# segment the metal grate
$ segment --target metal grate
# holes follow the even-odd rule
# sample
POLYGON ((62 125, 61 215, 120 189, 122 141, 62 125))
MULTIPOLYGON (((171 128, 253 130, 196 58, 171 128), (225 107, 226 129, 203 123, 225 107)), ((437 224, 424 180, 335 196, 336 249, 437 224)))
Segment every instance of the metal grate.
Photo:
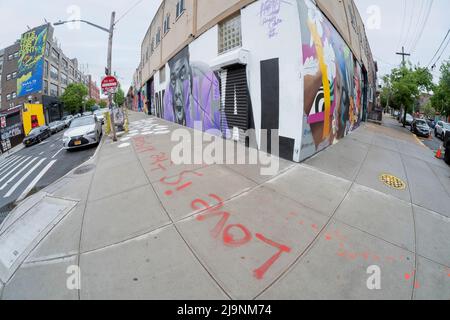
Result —
POLYGON ((399 190, 405 190, 406 188, 406 184, 404 181, 397 177, 389 174, 383 174, 381 175, 380 176, 380 181, 384 183, 387 186, 394 189, 399 190))

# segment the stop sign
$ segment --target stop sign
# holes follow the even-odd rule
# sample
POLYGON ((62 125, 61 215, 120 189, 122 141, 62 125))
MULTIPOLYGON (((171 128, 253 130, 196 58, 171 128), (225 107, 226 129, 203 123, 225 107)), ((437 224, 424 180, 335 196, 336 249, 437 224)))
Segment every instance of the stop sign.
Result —
POLYGON ((101 87, 103 91, 103 92, 107 92, 114 93, 117 89, 119 84, 117 78, 116 78, 113 76, 107 76, 102 80, 101 87))

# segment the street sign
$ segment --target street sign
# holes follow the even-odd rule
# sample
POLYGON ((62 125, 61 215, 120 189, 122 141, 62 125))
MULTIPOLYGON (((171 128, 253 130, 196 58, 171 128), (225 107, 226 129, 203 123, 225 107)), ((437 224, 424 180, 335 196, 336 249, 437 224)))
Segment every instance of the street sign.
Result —
POLYGON ((113 76, 107 76, 102 80, 101 85, 101 86, 103 93, 114 93, 117 91, 119 84, 117 78, 113 76))

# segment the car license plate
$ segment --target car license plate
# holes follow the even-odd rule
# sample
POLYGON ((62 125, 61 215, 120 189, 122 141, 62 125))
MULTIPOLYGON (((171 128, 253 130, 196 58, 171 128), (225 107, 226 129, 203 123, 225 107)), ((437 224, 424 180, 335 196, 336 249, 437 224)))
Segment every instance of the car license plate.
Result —
POLYGON ((79 140, 78 140, 74 142, 74 145, 78 146, 81 145, 81 141, 79 140))

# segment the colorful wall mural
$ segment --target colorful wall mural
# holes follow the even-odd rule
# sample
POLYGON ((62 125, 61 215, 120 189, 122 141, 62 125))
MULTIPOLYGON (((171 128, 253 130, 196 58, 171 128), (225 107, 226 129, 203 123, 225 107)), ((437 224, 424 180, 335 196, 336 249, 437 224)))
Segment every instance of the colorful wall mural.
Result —
POLYGON ((17 96, 20 97, 28 95, 42 90, 43 86, 43 72, 44 56, 48 33, 48 29, 47 25, 44 25, 27 32, 22 35, 19 54, 17 88, 17 96))
POLYGON ((363 78, 360 65, 355 61, 350 49, 336 30, 311 0, 297 0, 300 18, 304 71, 304 104, 303 131, 301 153, 301 158, 305 159, 333 144, 359 126, 362 115, 362 98, 363 78))
POLYGON ((210 68, 207 64, 198 62, 190 62, 189 47, 186 47, 168 62, 170 73, 170 77, 164 97, 164 118, 175 123, 193 128, 195 121, 202 122, 204 131, 212 129, 221 130, 221 121, 226 121, 220 111, 220 89, 219 78, 210 68))

